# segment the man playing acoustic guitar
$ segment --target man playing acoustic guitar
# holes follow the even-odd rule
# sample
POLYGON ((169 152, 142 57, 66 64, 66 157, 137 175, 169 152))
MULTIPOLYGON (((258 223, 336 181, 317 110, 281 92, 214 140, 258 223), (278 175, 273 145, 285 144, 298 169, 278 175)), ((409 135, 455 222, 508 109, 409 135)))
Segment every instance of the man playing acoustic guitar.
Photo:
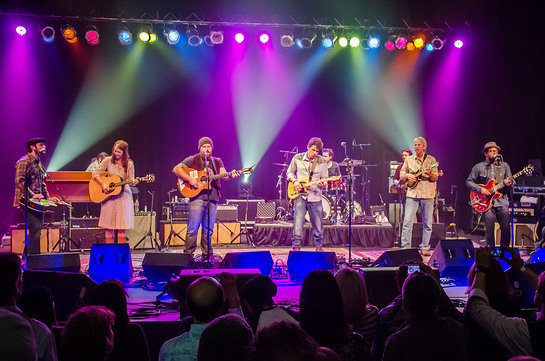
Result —
POLYGON ((179 178, 185 181, 191 189, 201 189, 198 193, 190 198, 189 207, 187 228, 185 242, 185 252, 193 254, 197 246, 196 242, 199 229, 202 224, 201 248, 203 255, 203 259, 207 256, 212 254, 212 249, 208 244, 208 239, 212 237, 217 211, 217 204, 220 194, 220 179, 210 181, 210 189, 202 184, 198 172, 206 170, 207 162, 211 175, 225 174, 229 176, 221 178, 228 179, 238 177, 241 173, 234 170, 228 174, 220 158, 212 157, 213 143, 211 139, 207 137, 203 137, 199 141, 198 145, 199 153, 186 158, 180 163, 173 168, 173 173, 179 178), (184 169, 193 168, 189 174, 184 169))
POLYGON ((309 216, 313 229, 313 237, 316 251, 323 251, 322 243, 323 235, 323 224, 322 189, 325 187, 326 183, 320 180, 328 178, 327 160, 318 154, 323 148, 323 144, 320 138, 314 137, 310 139, 307 148, 307 152, 296 154, 292 159, 289 167, 287 171, 287 178, 293 185, 295 190, 302 193, 295 200, 294 223, 292 241, 292 249, 300 251, 303 238, 303 228, 305 220, 305 215, 308 209, 309 216), (316 184, 306 187, 302 183, 318 182, 316 184))
POLYGON ((429 243, 431 238, 433 221, 434 201, 436 190, 436 182, 439 176, 437 169, 438 163, 434 157, 426 153, 427 143, 423 137, 418 137, 413 140, 415 154, 406 158, 401 170, 400 179, 403 182, 407 182, 407 187, 404 222, 402 227, 401 244, 401 248, 409 248, 411 245, 413 225, 416 219, 416 214, 420 206, 422 213, 423 229, 422 242, 420 246, 422 255, 429 256, 429 243))
MULTIPOLYGON (((466 181, 467 187, 488 197, 492 195, 489 188, 482 186, 487 184, 491 180, 495 180, 496 184, 504 184, 506 188, 512 186, 512 181, 510 178, 512 175, 509 165, 504 161, 499 153, 501 149, 495 142, 487 142, 482 151, 485 157, 484 161, 477 164, 473 167, 466 181)), ((503 196, 493 200, 492 206, 484 212, 485 232, 485 238, 488 246, 495 247, 494 222, 499 222, 501 233, 501 245, 508 247, 510 243, 510 221, 507 192, 503 192, 503 196)))

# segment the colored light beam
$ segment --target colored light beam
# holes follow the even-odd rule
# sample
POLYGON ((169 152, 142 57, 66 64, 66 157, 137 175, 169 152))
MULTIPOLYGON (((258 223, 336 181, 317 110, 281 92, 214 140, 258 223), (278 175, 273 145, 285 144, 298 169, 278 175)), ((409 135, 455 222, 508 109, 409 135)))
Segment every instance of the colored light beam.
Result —
POLYGON ((322 69, 324 61, 328 55, 328 50, 320 46, 312 56, 301 68, 286 62, 275 52, 265 52, 260 49, 250 48, 246 57, 242 59, 235 66, 232 79, 233 101, 237 131, 243 166, 257 164, 285 124, 293 111, 312 83, 318 73, 322 69))

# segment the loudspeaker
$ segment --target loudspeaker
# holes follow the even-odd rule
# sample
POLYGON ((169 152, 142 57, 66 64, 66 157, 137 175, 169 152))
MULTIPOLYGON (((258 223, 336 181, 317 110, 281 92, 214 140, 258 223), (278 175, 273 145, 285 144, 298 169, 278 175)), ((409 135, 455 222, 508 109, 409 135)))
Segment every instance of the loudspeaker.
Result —
MULTIPOLYGON (((534 235, 536 224, 528 223, 513 223, 515 235, 514 240, 514 247, 519 248, 529 247, 534 248, 534 235)), ((500 228, 499 223, 495 222, 494 228, 495 240, 495 244, 498 248, 500 246, 501 236, 501 232, 500 228)))
MULTIPOLYGON (((516 303, 522 308, 532 308, 537 306, 534 303, 535 292, 529 285, 522 276, 518 270, 514 272, 514 270, 510 268, 504 273, 513 286, 514 293, 513 297, 516 303)), ((545 271, 545 262, 534 263, 526 264, 526 267, 530 269, 538 275, 545 271)))
POLYGON ((67 272, 80 272, 80 257, 79 253, 53 253, 51 254, 28 255, 26 259, 26 265, 27 269, 38 270, 60 271, 67 272))
POLYGON ((97 284, 87 276, 81 273, 55 272, 47 271, 27 270, 23 272, 23 291, 36 286, 47 286, 52 292, 55 304, 56 312, 58 321, 62 322, 67 320, 69 316, 79 308, 90 304, 92 294, 97 286, 97 284))
POLYGON ((391 303, 400 293, 395 277, 398 267, 378 267, 374 268, 370 267, 371 268, 361 268, 360 272, 364 278, 370 304, 374 305, 380 309, 382 309, 391 303))
POLYGON ((387 250, 375 261, 371 265, 371 267, 396 267, 400 266, 403 262, 411 260, 422 261, 422 257, 419 252, 417 248, 411 248, 409 249, 387 250))
POLYGON ((257 211, 257 204, 264 201, 264 199, 248 199, 250 200, 242 199, 226 199, 226 203, 230 205, 238 205, 238 220, 242 222, 246 219, 246 214, 247 212, 247 222, 255 222, 257 211), (246 208, 249 209, 246 213, 246 208))
POLYGON ((438 244, 428 262, 429 265, 435 268, 438 268, 441 276, 451 278, 460 281, 467 281, 467 277, 470 269, 475 261, 475 251, 473 243, 470 239, 451 239, 447 240, 443 239, 438 244))
POLYGON ((273 222, 276 214, 276 203, 274 202, 261 202, 257 204, 256 217, 256 223, 269 223, 273 222))
POLYGON ((90 250, 93 244, 105 243, 105 229, 97 227, 91 227, 87 228, 71 228, 71 237, 76 245, 69 241, 69 250, 78 250, 80 249, 85 250, 90 250), (76 247, 79 246, 79 248, 76 247))
POLYGON ((192 255, 185 253, 167 253, 147 252, 144 257, 142 264, 145 276, 150 280, 160 280, 165 281, 170 279, 172 275, 178 276, 181 270, 188 267, 192 259, 192 255))
POLYGON ((88 273, 90 278, 99 283, 105 280, 112 279, 117 279, 125 283, 130 283, 132 279, 132 273, 133 269, 129 244, 94 244, 91 248, 88 273))
MULTIPOLYGON (((214 226, 214 232, 210 240, 212 244, 223 244, 225 243, 229 244, 240 232, 240 222, 227 223, 217 222, 214 226)), ((180 235, 184 240, 186 236, 187 223, 174 222, 172 227, 176 233, 180 235)), ((171 227, 170 228, 170 223, 163 223, 163 239, 165 243, 169 236, 171 227)), ((178 238, 173 236, 171 239, 169 246, 180 246, 185 244, 178 238)), ((200 227, 197 238, 197 244, 200 245, 201 229, 200 227)), ((235 243, 240 243, 240 236, 235 243)))
POLYGON ((269 276, 272 269, 273 264, 273 260, 270 251, 256 251, 252 252, 231 252, 226 254, 223 261, 223 268, 234 268, 238 269, 245 268, 258 268, 262 275, 269 276))
POLYGON ((332 271, 335 269, 336 261, 336 256, 335 252, 325 252, 303 251, 290 251, 288 257, 287 263, 290 280, 294 281, 302 281, 308 274, 314 270, 328 270, 332 271))
MULTIPOLYGON (((53 251, 53 247, 59 239, 59 228, 44 228, 41 230, 40 243, 40 252, 49 252, 53 251)), ((10 227, 11 233, 11 251, 15 253, 22 254, 24 249, 25 241, 25 235, 24 224, 22 228, 16 227, 10 227)), ((58 246, 55 250, 59 250, 58 246)))
MULTIPOLYGON (((432 233, 430 241, 430 247, 435 248, 437 244, 440 240, 445 238, 446 234, 445 233, 445 223, 432 223, 432 233)), ((413 226, 411 245, 413 247, 419 247, 422 242, 423 223, 415 222, 413 226)))

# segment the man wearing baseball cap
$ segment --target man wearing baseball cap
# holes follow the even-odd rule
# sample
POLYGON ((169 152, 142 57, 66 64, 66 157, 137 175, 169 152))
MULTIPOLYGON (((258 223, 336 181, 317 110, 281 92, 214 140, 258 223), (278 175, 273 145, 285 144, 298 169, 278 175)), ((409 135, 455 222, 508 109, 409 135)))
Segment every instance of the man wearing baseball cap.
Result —
POLYGON ((16 170, 15 177, 15 194, 13 206, 18 208, 21 204, 22 213, 25 212, 28 218, 28 243, 25 250, 26 254, 40 254, 40 240, 41 230, 43 226, 43 213, 37 211, 25 206, 27 202, 25 198, 36 200, 47 199, 53 201, 58 201, 58 198, 50 198, 45 182, 45 171, 40 159, 40 155, 45 153, 46 147, 44 138, 32 138, 27 141, 27 154, 19 159, 15 166, 16 170))
POLYGON ((228 174, 221 159, 212 156, 213 146, 213 141, 208 137, 202 137, 198 143, 198 147, 199 153, 188 157, 178 164, 173 169, 173 173, 184 182, 185 186, 192 190, 197 190, 196 194, 189 198, 189 207, 186 236, 185 239, 185 252, 193 254, 197 247, 197 237, 199 229, 202 224, 201 247, 203 259, 208 258, 212 253, 212 247, 208 244, 208 240, 211 240, 217 213, 217 204, 220 194, 221 180, 217 179, 210 182, 210 189, 208 189, 206 182, 200 181, 200 176, 207 173, 204 171, 208 168, 211 174, 223 174, 229 175, 221 178, 225 180, 237 177, 241 174, 234 170, 228 174))
POLYGON ((511 178, 512 174, 509 165, 503 161, 503 157, 498 153, 502 150, 493 140, 486 143, 482 151, 485 157, 485 160, 477 164, 472 168, 471 172, 466 181, 466 185, 471 190, 482 194, 489 198, 492 196, 490 189, 484 186, 491 180, 495 180, 496 185, 503 184, 502 188, 498 189, 498 192, 503 193, 502 197, 493 200, 491 208, 484 212, 485 230, 485 238, 488 246, 495 247, 495 242, 494 225, 496 221, 499 223, 501 232, 501 246, 509 246, 511 237, 510 230, 509 201, 507 195, 508 189, 512 184, 511 178))

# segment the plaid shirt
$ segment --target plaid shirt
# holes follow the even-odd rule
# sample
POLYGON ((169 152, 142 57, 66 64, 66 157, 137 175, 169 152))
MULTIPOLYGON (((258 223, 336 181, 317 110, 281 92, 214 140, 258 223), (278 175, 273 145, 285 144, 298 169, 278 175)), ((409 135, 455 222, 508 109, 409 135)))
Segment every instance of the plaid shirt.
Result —
POLYGON ((26 174, 28 177, 28 188, 30 197, 36 194, 42 194, 46 199, 50 197, 45 183, 45 172, 39 158, 34 157, 30 152, 25 156, 24 156, 18 160, 15 166, 16 170, 15 175, 15 194, 13 207, 19 206, 19 203, 24 194, 25 178, 26 174))
MULTIPOLYGON (((414 189, 408 188, 407 191, 407 197, 412 198, 419 198, 426 199, 435 198, 436 188, 436 182, 431 181, 428 177, 422 176, 420 181, 414 189)), ((423 170, 431 165, 437 161, 433 156, 429 155, 423 160, 417 158, 415 154, 406 158, 401 169, 401 174, 414 174, 421 170, 423 170)), ((438 168, 434 167, 431 171, 432 174, 438 175, 438 168)))

